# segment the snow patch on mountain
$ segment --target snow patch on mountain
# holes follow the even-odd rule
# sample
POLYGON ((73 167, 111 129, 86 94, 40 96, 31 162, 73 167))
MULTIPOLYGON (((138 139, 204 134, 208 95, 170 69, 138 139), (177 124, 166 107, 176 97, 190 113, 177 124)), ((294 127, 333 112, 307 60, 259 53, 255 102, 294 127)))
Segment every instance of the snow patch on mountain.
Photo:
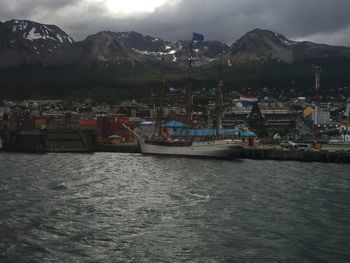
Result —
POLYGON ((37 32, 35 27, 33 27, 28 33, 24 33, 23 36, 23 38, 28 39, 26 40, 32 41, 38 39, 51 39, 55 41, 57 41, 56 39, 47 35, 44 36, 37 32))
POLYGON ((295 45, 297 43, 293 41, 284 40, 286 39, 281 39, 281 41, 285 44, 289 46, 295 45))
POLYGON ((134 51, 135 49, 135 51, 144 55, 153 56, 161 56, 165 53, 163 52, 156 52, 144 51, 133 48, 134 51))
POLYGON ((274 33, 275 37, 281 42, 286 45, 291 46, 296 45, 297 43, 297 42, 289 40, 285 38, 281 35, 277 33, 274 33))
POLYGON ((15 23, 16 25, 12 27, 12 32, 22 31, 27 29, 27 22, 25 21, 17 21, 16 19, 15 23))
POLYGON ((43 25, 44 28, 52 32, 53 32, 52 29, 48 28, 47 26, 43 25))
POLYGON ((63 40, 59 34, 57 34, 56 37, 58 38, 61 43, 63 43, 63 40))

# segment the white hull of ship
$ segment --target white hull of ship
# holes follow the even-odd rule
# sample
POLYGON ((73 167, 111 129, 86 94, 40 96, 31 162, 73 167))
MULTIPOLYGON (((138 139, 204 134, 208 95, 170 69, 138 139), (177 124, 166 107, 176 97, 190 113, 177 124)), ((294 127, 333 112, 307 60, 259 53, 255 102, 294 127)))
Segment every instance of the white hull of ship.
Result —
POLYGON ((139 141, 141 150, 143 154, 159 155, 174 156, 199 157, 210 158, 226 158, 230 157, 235 149, 242 148, 242 145, 240 141, 232 140, 222 140, 202 142, 195 142, 190 146, 184 146, 164 145, 154 144, 145 142, 141 138, 139 141))

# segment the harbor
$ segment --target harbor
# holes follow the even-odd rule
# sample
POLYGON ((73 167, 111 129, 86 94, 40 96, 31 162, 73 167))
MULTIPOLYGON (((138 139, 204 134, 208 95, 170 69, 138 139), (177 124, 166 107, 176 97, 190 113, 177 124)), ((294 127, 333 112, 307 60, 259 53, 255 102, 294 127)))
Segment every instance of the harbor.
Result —
POLYGON ((104 152, 137 153, 174 157, 207 158, 232 160, 241 159, 339 163, 350 163, 350 99, 334 102, 321 102, 320 88, 322 67, 316 65, 312 66, 315 76, 315 95, 308 98, 300 97, 282 101, 267 97, 259 98, 250 94, 234 91, 224 92, 224 60, 225 50, 221 49, 218 64, 218 82, 210 89, 194 92, 193 83, 194 65, 196 61, 194 44, 203 41, 204 35, 194 33, 189 49, 187 82, 181 91, 166 86, 165 60, 168 50, 161 54, 161 86, 151 90, 151 98, 145 98, 140 102, 133 100, 110 105, 104 104, 97 104, 87 98, 84 102, 73 102, 61 100, 25 100, 20 102, 2 101, 0 109, 0 150, 14 152, 55 153, 85 153, 104 152))
MULTIPOLYGON (((144 138, 151 138, 157 126, 152 108, 149 108, 145 118, 145 109, 142 105, 142 116, 139 104, 129 102, 110 109, 105 109, 104 114, 91 112, 87 114, 70 112, 48 112, 42 111, 37 117, 32 115, 27 116, 11 114, 9 106, 3 117, 0 127, 0 150, 9 152, 56 153, 86 153, 103 152, 142 153, 135 131, 144 138)), ((243 114, 241 109, 233 114, 223 114, 222 124, 224 128, 220 132, 229 140, 242 141, 224 157, 228 160, 242 159, 300 161, 305 162, 350 163, 350 147, 346 118, 341 122, 323 125, 317 130, 319 143, 315 145, 315 139, 312 135, 312 131, 304 124, 310 121, 301 122, 301 118, 291 112, 284 114, 281 108, 277 110, 265 109, 264 104, 260 104, 262 109, 258 109, 260 119, 262 114, 271 120, 265 122, 265 127, 272 130, 270 137, 261 138, 248 127, 249 123, 242 125, 242 121, 248 118, 256 109, 252 107, 243 114), (308 131, 311 135, 301 135, 289 133, 281 137, 274 130, 283 130, 287 125, 293 125, 301 127, 303 132, 308 131), (338 137, 327 136, 327 131, 331 134, 339 134, 338 137), (287 143, 287 147, 283 147, 283 143, 287 143)), ((166 114, 167 121, 161 123, 161 133, 164 138, 171 138, 175 141, 184 141, 188 134, 192 140, 197 140, 200 145, 211 140, 216 137, 216 129, 189 129, 186 136, 186 126, 183 120, 184 116, 180 114, 174 115, 166 114)), ((39 103, 50 105, 57 103, 44 101, 39 103)), ((201 122, 200 118, 196 116, 196 123, 201 122)), ((262 128, 256 127, 257 132, 262 128)))
POLYGON ((196 62, 194 44, 203 41, 204 35, 194 33, 189 49, 187 81, 182 90, 167 87, 165 68, 165 57, 168 53, 165 48, 161 56, 161 86, 151 90, 151 97, 140 100, 123 101, 117 104, 98 104, 88 99, 82 102, 74 102, 62 100, 27 100, 15 102, 3 100, 0 105, 0 150, 14 152, 53 153, 83 153, 106 152, 137 153, 166 156, 223 159, 231 160, 242 159, 301 161, 307 162, 350 163, 350 99, 343 98, 339 101, 321 101, 320 88, 322 67, 316 65, 312 66, 315 76, 315 96, 286 98, 282 101, 269 97, 259 98, 249 93, 224 89, 224 60, 225 50, 221 48, 218 63, 218 81, 212 88, 194 92, 193 85, 194 66, 196 62))
POLYGON ((0 263, 256 263, 276 262, 285 263, 350 263, 350 29, 350 0, 321 1, 187 0, 79 0, 37 1, 2 0, 0 8, 0 263))
MULTIPOLYGON (((11 144, 2 140, 2 148, 0 151, 11 152, 48 153, 90 153, 99 152, 122 153, 141 153, 141 148, 137 142, 110 144, 104 144, 96 143, 94 133, 90 130, 81 131, 53 130, 48 132, 36 130, 29 132, 14 132, 5 135, 9 138, 18 138, 11 144)), ((230 160, 242 159, 265 160, 294 161, 309 162, 340 163, 350 163, 350 146, 346 145, 340 145, 322 144, 320 149, 310 149, 306 150, 290 149, 284 149, 279 145, 263 144, 259 144, 254 146, 239 147, 231 151, 229 156, 223 159, 230 160)))

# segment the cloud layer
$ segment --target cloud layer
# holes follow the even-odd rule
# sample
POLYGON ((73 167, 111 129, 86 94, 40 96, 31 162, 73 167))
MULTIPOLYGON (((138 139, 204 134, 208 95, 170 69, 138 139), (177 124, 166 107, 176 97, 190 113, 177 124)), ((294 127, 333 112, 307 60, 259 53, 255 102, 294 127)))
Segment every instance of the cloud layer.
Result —
MULTIPOLYGON (((135 31, 169 40, 188 39, 193 31, 203 33, 207 39, 216 39, 231 44, 245 33, 255 28, 267 29, 281 33, 292 39, 301 40, 307 40, 330 44, 350 46, 350 17, 348 13, 350 6, 349 0, 221 0, 169 0, 163 5, 150 12, 125 13, 108 10, 107 0, 1 0, 0 5, 0 17, 2 21, 14 18, 21 19, 27 19, 48 24, 56 24, 78 41, 101 30, 122 31, 135 31)), ((139 0, 143 3, 147 0, 139 0)))

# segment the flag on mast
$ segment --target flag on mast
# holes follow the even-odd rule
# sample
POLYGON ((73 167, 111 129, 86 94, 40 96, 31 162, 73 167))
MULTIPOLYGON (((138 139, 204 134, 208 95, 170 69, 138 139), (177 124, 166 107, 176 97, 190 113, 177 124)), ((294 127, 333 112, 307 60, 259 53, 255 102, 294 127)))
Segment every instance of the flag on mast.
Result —
POLYGON ((253 96, 249 96, 242 94, 240 94, 240 101, 243 105, 244 106, 253 105, 257 103, 258 102, 258 98, 253 96))
POLYGON ((203 41, 204 39, 204 35, 202 34, 200 34, 193 32, 193 35, 192 40, 195 41, 203 41))

